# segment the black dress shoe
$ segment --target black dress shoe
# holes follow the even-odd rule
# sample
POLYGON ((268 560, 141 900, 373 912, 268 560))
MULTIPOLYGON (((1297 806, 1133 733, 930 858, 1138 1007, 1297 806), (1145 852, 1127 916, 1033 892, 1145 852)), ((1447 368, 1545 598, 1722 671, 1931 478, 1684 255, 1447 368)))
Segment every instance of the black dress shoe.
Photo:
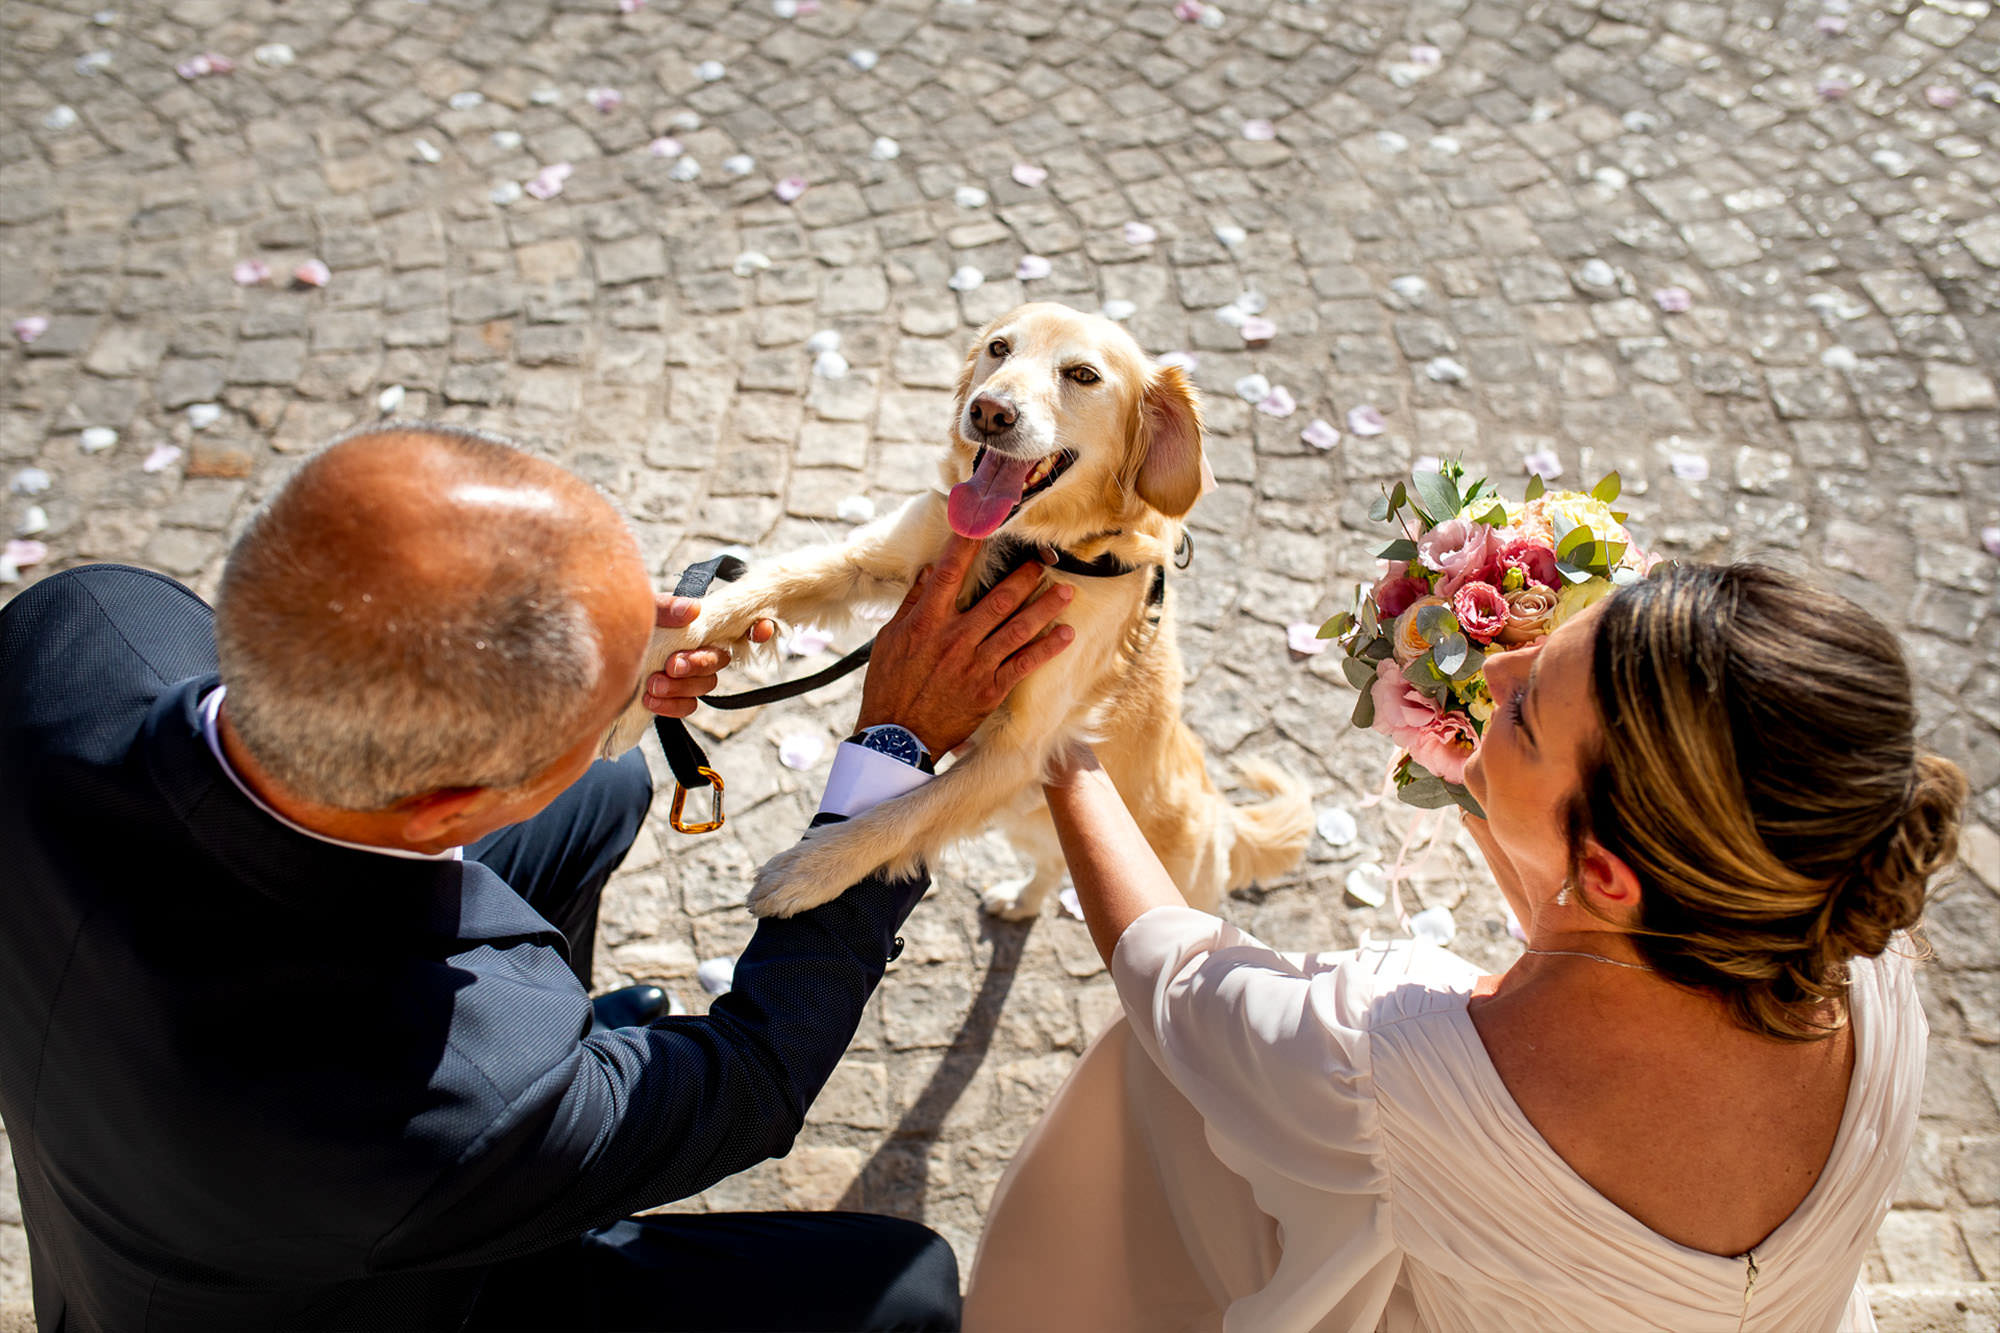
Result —
POLYGON ((593 1033, 615 1028, 646 1025, 668 1012, 669 998, 667 992, 658 985, 642 983, 611 991, 592 998, 593 1033))

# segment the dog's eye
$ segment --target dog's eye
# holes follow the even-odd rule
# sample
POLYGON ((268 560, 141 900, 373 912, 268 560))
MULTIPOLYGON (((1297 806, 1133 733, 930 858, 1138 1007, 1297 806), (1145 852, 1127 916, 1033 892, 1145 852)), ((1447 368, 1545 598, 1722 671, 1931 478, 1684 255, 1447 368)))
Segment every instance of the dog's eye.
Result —
POLYGON ((1005 340, 995 339, 987 345, 987 352, 994 357, 1004 359, 1009 353, 1009 347, 1005 340))
POLYGON ((1081 385, 1088 385, 1098 382, 1101 377, 1095 370, 1087 366, 1077 366, 1069 368, 1065 371, 1066 376, 1074 382, 1081 385))

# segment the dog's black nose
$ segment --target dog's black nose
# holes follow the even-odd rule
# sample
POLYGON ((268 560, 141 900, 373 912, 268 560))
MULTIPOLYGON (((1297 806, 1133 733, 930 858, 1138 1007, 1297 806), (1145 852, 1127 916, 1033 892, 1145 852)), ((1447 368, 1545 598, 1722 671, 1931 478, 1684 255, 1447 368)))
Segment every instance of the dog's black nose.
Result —
POLYGON ((973 426, 984 435, 997 435, 1013 427, 1018 419, 1017 409, 1012 403, 991 393, 981 393, 972 400, 969 410, 973 426))

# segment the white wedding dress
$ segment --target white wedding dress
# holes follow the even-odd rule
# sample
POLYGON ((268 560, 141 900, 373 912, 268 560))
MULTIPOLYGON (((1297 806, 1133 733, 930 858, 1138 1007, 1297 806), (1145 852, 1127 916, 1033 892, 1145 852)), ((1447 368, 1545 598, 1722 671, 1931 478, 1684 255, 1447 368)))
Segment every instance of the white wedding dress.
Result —
POLYGON ((1466 1010, 1476 969, 1447 951, 1406 941, 1327 955, 1280 954, 1214 916, 1179 907, 1150 910, 1120 938, 1112 969, 1127 1014, 1092 1045, 1021 1148, 995 1194, 967 1293, 967 1333, 1173 1333, 1196 1330, 1265 1333, 1677 1330, 1873 1330, 1858 1279, 1864 1256, 1895 1191, 1918 1115, 1927 1029, 1907 960, 1892 954, 1853 963, 1850 1001, 1856 1048, 1850 1091, 1831 1157, 1809 1196, 1749 1260, 1693 1251, 1655 1234, 1595 1191, 1548 1146, 1509 1096, 1466 1010))

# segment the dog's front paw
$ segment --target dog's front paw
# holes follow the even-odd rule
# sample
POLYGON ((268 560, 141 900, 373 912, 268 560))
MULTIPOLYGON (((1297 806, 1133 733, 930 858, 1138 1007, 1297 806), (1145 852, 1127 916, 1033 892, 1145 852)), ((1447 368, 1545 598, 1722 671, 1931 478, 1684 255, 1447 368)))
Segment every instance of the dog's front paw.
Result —
POLYGON ((847 887, 846 881, 828 878, 826 848, 815 846, 816 839, 809 838, 774 856, 758 869, 748 903, 751 912, 758 916, 788 917, 830 901, 847 887))
POLYGON ((981 893, 981 908, 990 915, 1009 921, 1031 921, 1039 916, 1047 892, 1037 887, 1035 876, 1031 874, 1018 879, 1006 881, 990 886, 981 893))

